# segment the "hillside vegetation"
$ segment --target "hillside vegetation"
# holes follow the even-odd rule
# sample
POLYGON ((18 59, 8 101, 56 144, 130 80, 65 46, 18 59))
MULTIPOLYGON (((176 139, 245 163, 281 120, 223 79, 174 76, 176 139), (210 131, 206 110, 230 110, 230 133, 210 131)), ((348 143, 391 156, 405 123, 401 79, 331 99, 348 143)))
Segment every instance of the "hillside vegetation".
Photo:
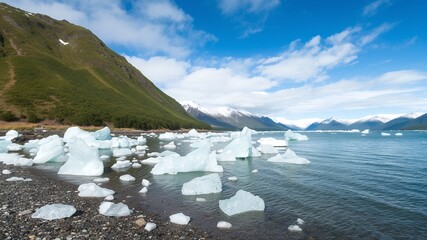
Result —
POLYGON ((0 2, 0 119, 8 121, 23 120, 30 122, 36 122, 47 119, 63 124, 94 125, 112 124, 116 127, 129 127, 141 129, 167 128, 171 129, 186 128, 209 128, 209 126, 189 116, 179 103, 159 90, 155 85, 121 56, 110 49, 98 38, 87 29, 72 24, 64 20, 58 21, 44 15, 28 13, 0 2))

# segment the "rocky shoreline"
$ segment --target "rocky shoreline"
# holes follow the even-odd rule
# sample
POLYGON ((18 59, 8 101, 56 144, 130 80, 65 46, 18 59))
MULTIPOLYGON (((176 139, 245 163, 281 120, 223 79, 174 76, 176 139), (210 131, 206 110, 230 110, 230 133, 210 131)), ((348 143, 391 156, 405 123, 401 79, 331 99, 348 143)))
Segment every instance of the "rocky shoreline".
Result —
POLYGON ((1 170, 7 169, 11 171, 11 175, 0 174, 0 239, 213 239, 207 233, 195 228, 191 224, 184 226, 176 225, 145 209, 134 209, 132 203, 118 199, 113 202, 121 202, 127 203, 134 213, 127 217, 109 217, 98 214, 98 208, 103 198, 82 198, 77 195, 77 186, 72 184, 52 179, 39 170, 30 168, 8 166, 1 164, 1 170), (30 218, 32 214, 37 208, 54 203, 59 203, 73 205, 77 210, 73 217, 50 221, 30 218), (135 222, 142 217, 147 221, 156 223, 157 228, 148 233, 143 226, 138 226, 135 222), (5 180, 13 176, 29 178, 33 181, 21 181, 9 182, 5 180))

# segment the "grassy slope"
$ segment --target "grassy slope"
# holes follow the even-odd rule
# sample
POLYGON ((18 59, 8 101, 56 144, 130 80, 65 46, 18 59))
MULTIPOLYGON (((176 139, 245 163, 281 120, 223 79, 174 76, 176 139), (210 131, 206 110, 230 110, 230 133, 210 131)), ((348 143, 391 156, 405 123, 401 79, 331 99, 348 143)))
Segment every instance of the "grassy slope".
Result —
POLYGON ((81 27, 73 25, 65 21, 57 21, 43 15, 36 14, 30 15, 22 11, 0 3, 0 90, 4 89, 7 84, 12 85, 3 95, 3 102, 0 106, 3 111, 11 111, 16 115, 23 118, 53 119, 60 123, 87 125, 99 125, 112 122, 116 127, 130 127, 146 129, 159 128, 209 128, 209 126, 194 119, 187 114, 180 104, 162 92, 151 82, 121 56, 109 49, 105 44, 89 31, 81 27), (16 81, 12 83, 10 71, 12 65, 16 81), (66 45, 60 44, 59 38, 70 43, 66 45))

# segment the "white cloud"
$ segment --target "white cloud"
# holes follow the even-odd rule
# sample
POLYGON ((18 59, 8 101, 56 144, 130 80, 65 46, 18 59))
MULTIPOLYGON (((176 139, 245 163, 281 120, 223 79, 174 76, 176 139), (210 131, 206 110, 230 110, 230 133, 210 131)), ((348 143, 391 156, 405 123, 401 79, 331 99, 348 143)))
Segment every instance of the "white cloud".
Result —
POLYGON ((383 6, 387 6, 391 4, 391 1, 389 0, 376 0, 366 6, 363 11, 363 15, 366 16, 371 16, 376 14, 379 8, 383 6))
POLYGON ((413 70, 402 70, 398 71, 394 71, 385 73, 379 77, 378 78, 377 80, 386 84, 408 84, 427 80, 427 73, 417 71, 413 70))
POLYGON ((215 40, 215 37, 202 31, 193 29, 192 18, 169 0, 155 1, 143 1, 131 2, 132 5, 130 9, 125 9, 121 1, 117 0, 106 1, 102 0, 81 1, 75 0, 60 2, 53 0, 43 0, 39 1, 25 0, 6 0, 5 2, 28 11, 46 14, 60 20, 65 19, 71 22, 88 28, 106 42, 113 45, 122 47, 134 52, 142 52, 147 56, 159 54, 176 57, 184 57, 189 55, 196 44, 203 44, 209 41, 215 40))
POLYGON ((368 34, 365 35, 361 37, 360 41, 360 45, 362 45, 362 46, 372 42, 376 39, 382 34, 392 29, 394 25, 392 24, 385 23, 376 28, 368 34))
POLYGON ((223 14, 232 14, 238 11, 244 11, 250 13, 257 13, 266 12, 271 10, 279 6, 280 4, 280 0, 220 0, 219 2, 219 6, 223 14))

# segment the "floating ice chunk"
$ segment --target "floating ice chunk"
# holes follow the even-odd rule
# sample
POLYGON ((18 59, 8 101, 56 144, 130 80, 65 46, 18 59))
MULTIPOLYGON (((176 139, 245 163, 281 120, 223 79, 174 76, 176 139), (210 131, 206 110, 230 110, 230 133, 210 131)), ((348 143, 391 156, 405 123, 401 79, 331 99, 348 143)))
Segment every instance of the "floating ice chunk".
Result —
POLYGON ((229 199, 223 200, 219 200, 219 206, 222 211, 229 216, 230 216, 241 213, 251 211, 264 211, 265 207, 265 204, 263 200, 258 196, 256 196, 249 192, 243 190, 239 190, 234 196, 229 199))
POLYGON ((140 152, 144 151, 148 149, 148 146, 142 146, 138 145, 137 147, 136 145, 136 150, 140 152))
POLYGON ((21 151, 23 147, 22 145, 14 143, 10 144, 7 146, 8 151, 12 151, 14 152, 21 151))
POLYGON ((12 142, 8 140, 1 140, 0 138, 0 153, 4 153, 8 152, 8 147, 11 143, 12 145, 12 142))
POLYGON ((196 198, 196 201, 199 202, 206 202, 206 199, 204 198, 196 198))
POLYGON ((19 133, 15 130, 8 130, 10 131, 6 132, 5 136, 0 137, 0 141, 2 140, 11 141, 19 136, 19 133))
POLYGON ((145 226, 144 229, 149 232, 155 229, 156 229, 157 225, 156 224, 152 222, 148 222, 145 226))
POLYGON ((131 181, 135 181, 135 178, 129 174, 126 174, 121 176, 118 178, 122 181, 126 181, 127 182, 131 181))
POLYGON ((290 225, 288 228, 289 231, 294 232, 300 232, 303 230, 299 227, 301 226, 295 225, 290 225))
POLYGON ((32 213, 32 218, 40 218, 46 220, 51 220, 60 219, 70 217, 76 212, 76 208, 70 205, 58 204, 49 204, 40 208, 39 207, 33 215, 32 213))
POLYGON ((48 162, 53 161, 57 160, 56 159, 64 154, 63 149, 63 143, 61 138, 57 135, 53 135, 39 141, 39 149, 33 161, 34 163, 39 164, 48 162))
POLYGON ((175 134, 170 132, 165 132, 167 133, 163 133, 159 135, 159 140, 168 141, 172 141, 176 139, 177 138, 175 134))
POLYGON ((292 132, 292 130, 287 130, 284 135, 285 139, 291 141, 303 141, 308 140, 308 137, 305 135, 303 135, 299 133, 292 132))
POLYGON ((23 146, 24 149, 28 149, 32 150, 33 149, 38 148, 38 144, 40 140, 38 139, 33 139, 35 140, 30 140, 26 143, 23 146))
POLYGON ((164 149, 172 150, 177 148, 176 147, 176 146, 174 142, 173 141, 169 143, 165 145, 164 144, 164 149))
POLYGON ((274 138, 268 137, 270 138, 261 138, 258 140, 256 141, 262 145, 270 145, 274 147, 284 147, 288 146, 288 142, 285 140, 279 140, 274 138))
POLYGON ((142 164, 147 164, 154 165, 158 163, 159 162, 161 158, 157 157, 158 158, 151 157, 147 159, 141 161, 142 164))
POLYGON ((206 176, 197 177, 183 184, 182 189, 181 191, 183 195, 198 195, 203 194, 218 193, 222 191, 222 185, 220 177, 217 173, 213 173, 215 174, 204 175, 206 176))
POLYGON ((24 181, 24 178, 20 177, 9 177, 11 178, 7 178, 6 181, 10 182, 17 181, 24 181))
POLYGON ((59 168, 58 174, 72 175, 93 176, 98 176, 102 175, 104 171, 104 167, 103 163, 99 158, 98 149, 93 147, 88 146, 83 140, 78 139, 71 143, 69 154, 70 154, 67 162, 59 168))
POLYGON ((259 170, 256 169, 252 170, 252 173, 257 173, 258 171, 259 170))
POLYGON ((389 133, 381 132, 381 136, 390 136, 392 134, 389 133))
POLYGON ((97 183, 102 183, 109 182, 109 178, 107 177, 103 178, 96 178, 92 180, 97 183))
POLYGON ((401 133, 396 133, 395 136, 403 136, 403 134, 401 133))
POLYGON ((370 132, 370 130, 368 129, 363 130, 361 133, 364 134, 369 134, 370 132))
POLYGON ((133 163, 132 166, 132 168, 139 168, 143 166, 139 163, 133 163))
POLYGON ((33 163, 32 159, 25 158, 21 157, 16 153, 6 154, 8 153, 0 153, 0 162, 2 162, 7 165, 22 166, 32 166, 33 164, 33 163))
POLYGON ((305 158, 300 157, 296 155, 294 151, 289 148, 288 148, 284 154, 279 154, 275 156, 268 159, 267 160, 267 161, 272 162, 278 162, 294 164, 308 164, 311 162, 305 158))
POLYGON ((106 196, 104 199, 104 200, 109 201, 110 201, 114 200, 114 196, 112 195, 108 195, 110 196, 106 196))
POLYGON ((352 129, 352 130, 347 131, 350 133, 360 133, 360 130, 356 129, 352 129))
POLYGON ((232 181, 236 181, 239 179, 235 176, 232 176, 227 178, 229 179, 227 180, 232 181))
POLYGON ((147 143, 147 139, 142 136, 139 136, 137 139, 137 144, 140 145, 145 145, 147 143))
POLYGON ((299 219, 298 217, 297 222, 299 225, 302 225, 306 222, 300 218, 299 219))
POLYGON ((107 126, 103 128, 94 132, 90 133, 96 140, 110 140, 111 138, 111 131, 109 127, 107 126))
POLYGON ((83 197, 106 197, 115 193, 114 191, 106 188, 99 187, 97 184, 93 183, 87 183, 85 184, 81 184, 78 188, 79 193, 78 196, 83 197))
POLYGON ((274 146, 267 144, 261 144, 258 148, 259 151, 264 154, 277 154, 278 152, 278 151, 274 146))
POLYGON ((114 157, 131 156, 133 154, 131 150, 127 148, 117 148, 113 149, 113 155, 114 157))
POLYGON ((59 41, 63 46, 64 44, 64 46, 69 44, 69 42, 66 42, 61 39, 59 39, 59 41))
POLYGON ((198 130, 192 129, 188 132, 188 136, 193 137, 199 137, 199 133, 196 131, 198 130))
POLYGON ((252 147, 250 152, 250 156, 253 157, 261 157, 261 153, 254 147, 252 147))
POLYGON ((124 160, 126 161, 118 161, 113 165, 110 167, 115 170, 121 169, 128 168, 132 166, 132 163, 128 160, 124 160))
POLYGON ((181 225, 186 225, 190 222, 191 218, 188 216, 187 216, 182 213, 177 213, 169 216, 170 220, 170 222, 181 225))
POLYGON ((251 136, 252 130, 246 127, 240 132, 239 136, 230 143, 224 148, 222 153, 218 155, 218 161, 235 161, 237 157, 238 158, 246 158, 251 156, 252 147, 252 143, 251 136))
POLYGON ((222 172, 223 168, 217 164, 216 155, 214 152, 210 153, 210 141, 205 140, 203 144, 197 149, 182 157, 176 157, 172 156, 164 157, 157 163, 151 171, 152 175, 171 174, 175 174, 179 172, 207 171, 214 172, 222 172))
POLYGON ((101 157, 100 155, 100 159, 103 161, 105 161, 109 159, 110 157, 106 155, 102 155, 101 157))
POLYGON ((99 213, 106 216, 120 217, 125 216, 129 216, 132 212, 128 207, 128 206, 122 203, 119 203, 115 204, 111 202, 105 202, 105 201, 101 203, 99 207, 99 213))
POLYGON ((232 224, 228 222, 224 221, 219 221, 217 224, 217 228, 224 229, 228 229, 232 228, 232 224))
POLYGON ((142 182, 142 186, 147 187, 152 184, 146 179, 143 179, 142 182))
POLYGON ((140 193, 147 193, 148 192, 148 188, 147 187, 143 187, 139 192, 140 193))
POLYGON ((7 175, 11 174, 11 171, 6 169, 2 171, 2 174, 7 175))
POLYGON ((232 140, 230 137, 222 136, 216 136, 208 138, 210 139, 212 143, 223 143, 228 142, 232 140))

